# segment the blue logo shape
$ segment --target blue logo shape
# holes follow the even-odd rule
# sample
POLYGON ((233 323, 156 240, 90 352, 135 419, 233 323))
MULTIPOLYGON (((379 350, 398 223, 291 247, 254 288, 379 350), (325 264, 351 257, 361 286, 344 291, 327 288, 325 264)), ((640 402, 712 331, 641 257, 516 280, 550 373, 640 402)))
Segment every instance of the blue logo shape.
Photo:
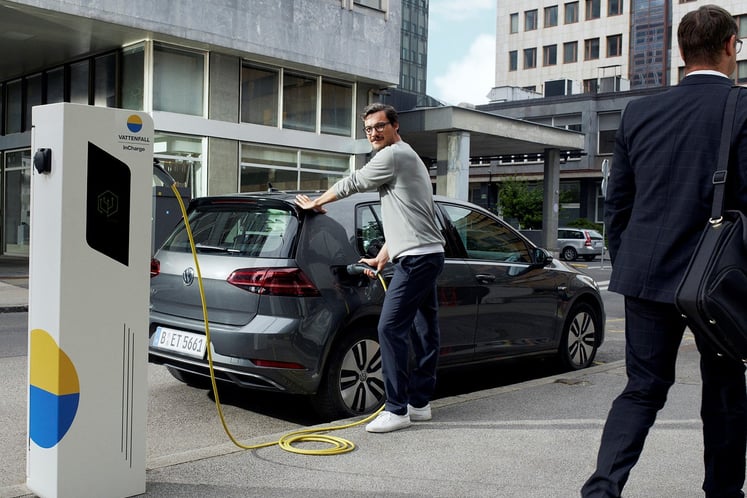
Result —
POLYGON ((133 114, 128 117, 127 122, 127 127, 130 132, 135 133, 139 133, 142 128, 142 119, 137 115, 133 114))

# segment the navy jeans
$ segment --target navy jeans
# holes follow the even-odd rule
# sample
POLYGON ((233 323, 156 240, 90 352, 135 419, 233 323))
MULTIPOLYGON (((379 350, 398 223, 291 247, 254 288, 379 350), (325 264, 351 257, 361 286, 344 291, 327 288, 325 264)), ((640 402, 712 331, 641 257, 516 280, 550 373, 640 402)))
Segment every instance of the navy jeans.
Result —
POLYGON ((440 341, 436 280, 443 269, 444 253, 434 253, 424 255, 405 256, 394 261, 394 273, 387 290, 378 326, 378 333, 382 358, 382 370, 385 384, 386 410, 402 416, 407 412, 407 403, 420 408, 429 402, 435 387, 440 341), (411 371, 409 367, 410 347, 412 347, 415 362, 411 371))
MULTIPOLYGON (((595 472, 583 486, 581 493, 584 498, 619 497, 633 467, 639 459, 648 431, 655 421, 657 413, 665 404, 668 391, 675 381, 675 366, 677 354, 686 324, 674 305, 627 297, 625 301, 626 325, 626 369, 628 381, 623 391, 613 402, 603 432, 595 472)), ((703 423, 705 477, 703 487, 707 498, 724 498, 743 497, 742 488, 745 477, 745 454, 747 438, 747 397, 743 363, 716 356, 696 335, 696 343, 701 355, 700 365, 702 384, 701 416, 703 423)))

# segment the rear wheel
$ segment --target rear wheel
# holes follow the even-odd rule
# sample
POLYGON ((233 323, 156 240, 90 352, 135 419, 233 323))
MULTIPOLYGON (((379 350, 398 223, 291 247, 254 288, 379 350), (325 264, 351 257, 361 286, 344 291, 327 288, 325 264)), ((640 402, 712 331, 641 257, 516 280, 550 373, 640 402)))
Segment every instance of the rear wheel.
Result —
POLYGON ((559 358, 564 367, 571 370, 577 370, 591 366, 597 351, 598 335, 601 331, 600 313, 587 303, 578 303, 572 307, 565 324, 559 348, 559 358))
POLYGON ((343 418, 371 414, 382 405, 385 398, 383 376, 381 366, 381 356, 376 329, 368 326, 359 330, 346 330, 332 352, 317 395, 311 400, 319 416, 327 419, 343 418))
POLYGON ((565 260, 568 261, 574 261, 577 257, 577 252, 574 248, 569 246, 570 247, 565 247, 562 251, 562 255, 565 260))

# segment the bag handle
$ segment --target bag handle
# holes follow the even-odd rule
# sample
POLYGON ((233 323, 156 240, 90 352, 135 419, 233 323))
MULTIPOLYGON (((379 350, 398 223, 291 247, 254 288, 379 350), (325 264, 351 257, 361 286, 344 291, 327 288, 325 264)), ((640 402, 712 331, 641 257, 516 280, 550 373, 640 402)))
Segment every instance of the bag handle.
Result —
POLYGON ((714 186, 714 190, 710 221, 709 222, 714 225, 721 222, 724 203, 725 189, 725 183, 727 178, 729 154, 730 149, 733 124, 735 117, 736 103, 740 87, 738 86, 733 86, 730 91, 725 105, 720 144, 718 162, 712 177, 712 183, 714 186))

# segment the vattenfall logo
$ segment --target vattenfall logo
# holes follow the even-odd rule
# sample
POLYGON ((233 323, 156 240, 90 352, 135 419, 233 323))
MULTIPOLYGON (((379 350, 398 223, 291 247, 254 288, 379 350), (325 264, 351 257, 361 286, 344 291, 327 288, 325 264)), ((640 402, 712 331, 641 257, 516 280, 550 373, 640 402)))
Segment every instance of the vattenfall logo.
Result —
POLYGON ((127 118, 126 124, 128 131, 133 134, 129 134, 123 133, 118 135, 119 142, 127 145, 123 145, 124 150, 131 150, 141 152, 145 150, 143 147, 136 145, 132 145, 133 143, 146 144, 150 144, 150 138, 146 136, 136 135, 142 131, 143 123, 142 119, 139 115, 133 114, 127 118))

